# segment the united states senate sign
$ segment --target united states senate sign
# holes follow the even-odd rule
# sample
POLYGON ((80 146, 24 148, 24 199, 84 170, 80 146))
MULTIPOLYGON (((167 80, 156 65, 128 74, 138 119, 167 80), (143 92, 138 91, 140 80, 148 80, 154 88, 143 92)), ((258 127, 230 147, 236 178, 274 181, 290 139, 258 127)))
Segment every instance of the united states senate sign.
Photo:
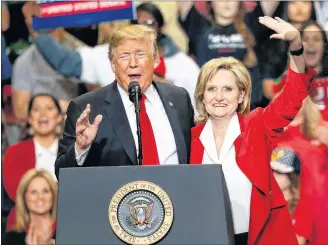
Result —
POLYGON ((110 202, 108 212, 110 225, 116 235, 123 241, 128 244, 146 245, 155 243, 162 239, 169 231, 173 222, 173 205, 167 193, 159 186, 150 182, 144 181, 136 181, 127 184, 122 187, 115 193, 110 202))

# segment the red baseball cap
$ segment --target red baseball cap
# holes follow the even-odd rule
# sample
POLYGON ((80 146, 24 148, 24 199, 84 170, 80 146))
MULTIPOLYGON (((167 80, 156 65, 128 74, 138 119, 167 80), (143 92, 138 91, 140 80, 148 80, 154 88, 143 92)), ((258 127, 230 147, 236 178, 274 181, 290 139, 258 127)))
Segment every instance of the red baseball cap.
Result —
POLYGON ((155 68, 154 73, 159 76, 163 78, 165 78, 166 70, 165 61, 164 63, 164 59, 161 55, 160 57, 160 61, 157 67, 155 68))

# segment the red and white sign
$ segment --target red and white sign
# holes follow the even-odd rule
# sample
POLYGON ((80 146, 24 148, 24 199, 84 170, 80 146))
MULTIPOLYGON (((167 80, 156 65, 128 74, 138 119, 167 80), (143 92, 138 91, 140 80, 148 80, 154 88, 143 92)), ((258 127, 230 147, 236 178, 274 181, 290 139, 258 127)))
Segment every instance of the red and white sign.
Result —
POLYGON ((132 1, 68 1, 66 2, 55 2, 40 4, 40 11, 41 9, 40 17, 46 17, 44 18, 50 17, 63 16, 75 14, 79 14, 102 11, 119 9, 123 8, 130 7, 132 1))
POLYGON ((313 91, 310 91, 310 93, 313 97, 313 101, 318 104, 321 105, 328 106, 328 77, 323 77, 321 78, 316 78, 312 83, 312 87, 313 91))

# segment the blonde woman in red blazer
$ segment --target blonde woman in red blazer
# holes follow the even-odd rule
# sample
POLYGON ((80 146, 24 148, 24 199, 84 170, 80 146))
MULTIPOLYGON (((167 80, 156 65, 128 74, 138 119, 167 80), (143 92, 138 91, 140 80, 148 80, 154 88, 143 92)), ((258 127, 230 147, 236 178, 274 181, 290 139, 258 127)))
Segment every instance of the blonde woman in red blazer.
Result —
MULTIPOLYGON (((61 108, 56 98, 47 94, 38 94, 31 98, 28 109, 28 121, 27 130, 33 136, 28 139, 11 146, 5 151, 3 166, 3 179, 5 189, 10 199, 14 201, 16 200, 16 192, 20 181, 23 175, 29 170, 35 168, 46 168, 56 179, 54 172, 54 165, 58 149, 58 141, 61 130, 61 125, 63 118, 61 112, 61 108)), ((13 208, 8 217, 7 230, 11 229, 11 227, 15 219, 15 209, 13 208)))
POLYGON ((259 22, 276 32, 272 37, 290 42, 291 56, 286 85, 281 95, 266 108, 258 108, 250 113, 251 82, 249 73, 242 63, 232 57, 215 59, 208 62, 201 69, 195 93, 195 101, 201 123, 192 129, 191 164, 221 164, 227 184, 234 222, 235 244, 298 244, 293 228, 286 203, 284 197, 275 180, 270 165, 270 157, 280 133, 293 119, 297 114, 302 105, 302 101, 307 97, 310 80, 316 75, 314 70, 305 68, 305 64, 302 52, 302 44, 300 34, 292 25, 278 18, 260 17, 259 22))

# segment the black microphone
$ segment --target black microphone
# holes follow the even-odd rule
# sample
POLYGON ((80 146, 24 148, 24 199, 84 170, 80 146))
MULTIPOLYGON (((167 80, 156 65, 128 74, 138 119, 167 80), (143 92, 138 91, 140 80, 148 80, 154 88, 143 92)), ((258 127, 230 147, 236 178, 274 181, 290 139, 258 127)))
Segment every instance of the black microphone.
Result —
POLYGON ((128 87, 129 98, 132 103, 134 103, 135 109, 137 126, 138 144, 139 149, 138 156, 138 165, 142 165, 142 157, 143 159, 142 152, 142 140, 141 136, 140 119, 140 108, 139 104, 141 100, 142 95, 141 93, 141 89, 139 83, 135 81, 131 81, 128 87))
POLYGON ((135 102, 139 103, 141 99, 141 89, 139 83, 135 81, 134 81, 130 82, 130 83, 128 87, 129 98, 132 103, 136 103, 135 102))

